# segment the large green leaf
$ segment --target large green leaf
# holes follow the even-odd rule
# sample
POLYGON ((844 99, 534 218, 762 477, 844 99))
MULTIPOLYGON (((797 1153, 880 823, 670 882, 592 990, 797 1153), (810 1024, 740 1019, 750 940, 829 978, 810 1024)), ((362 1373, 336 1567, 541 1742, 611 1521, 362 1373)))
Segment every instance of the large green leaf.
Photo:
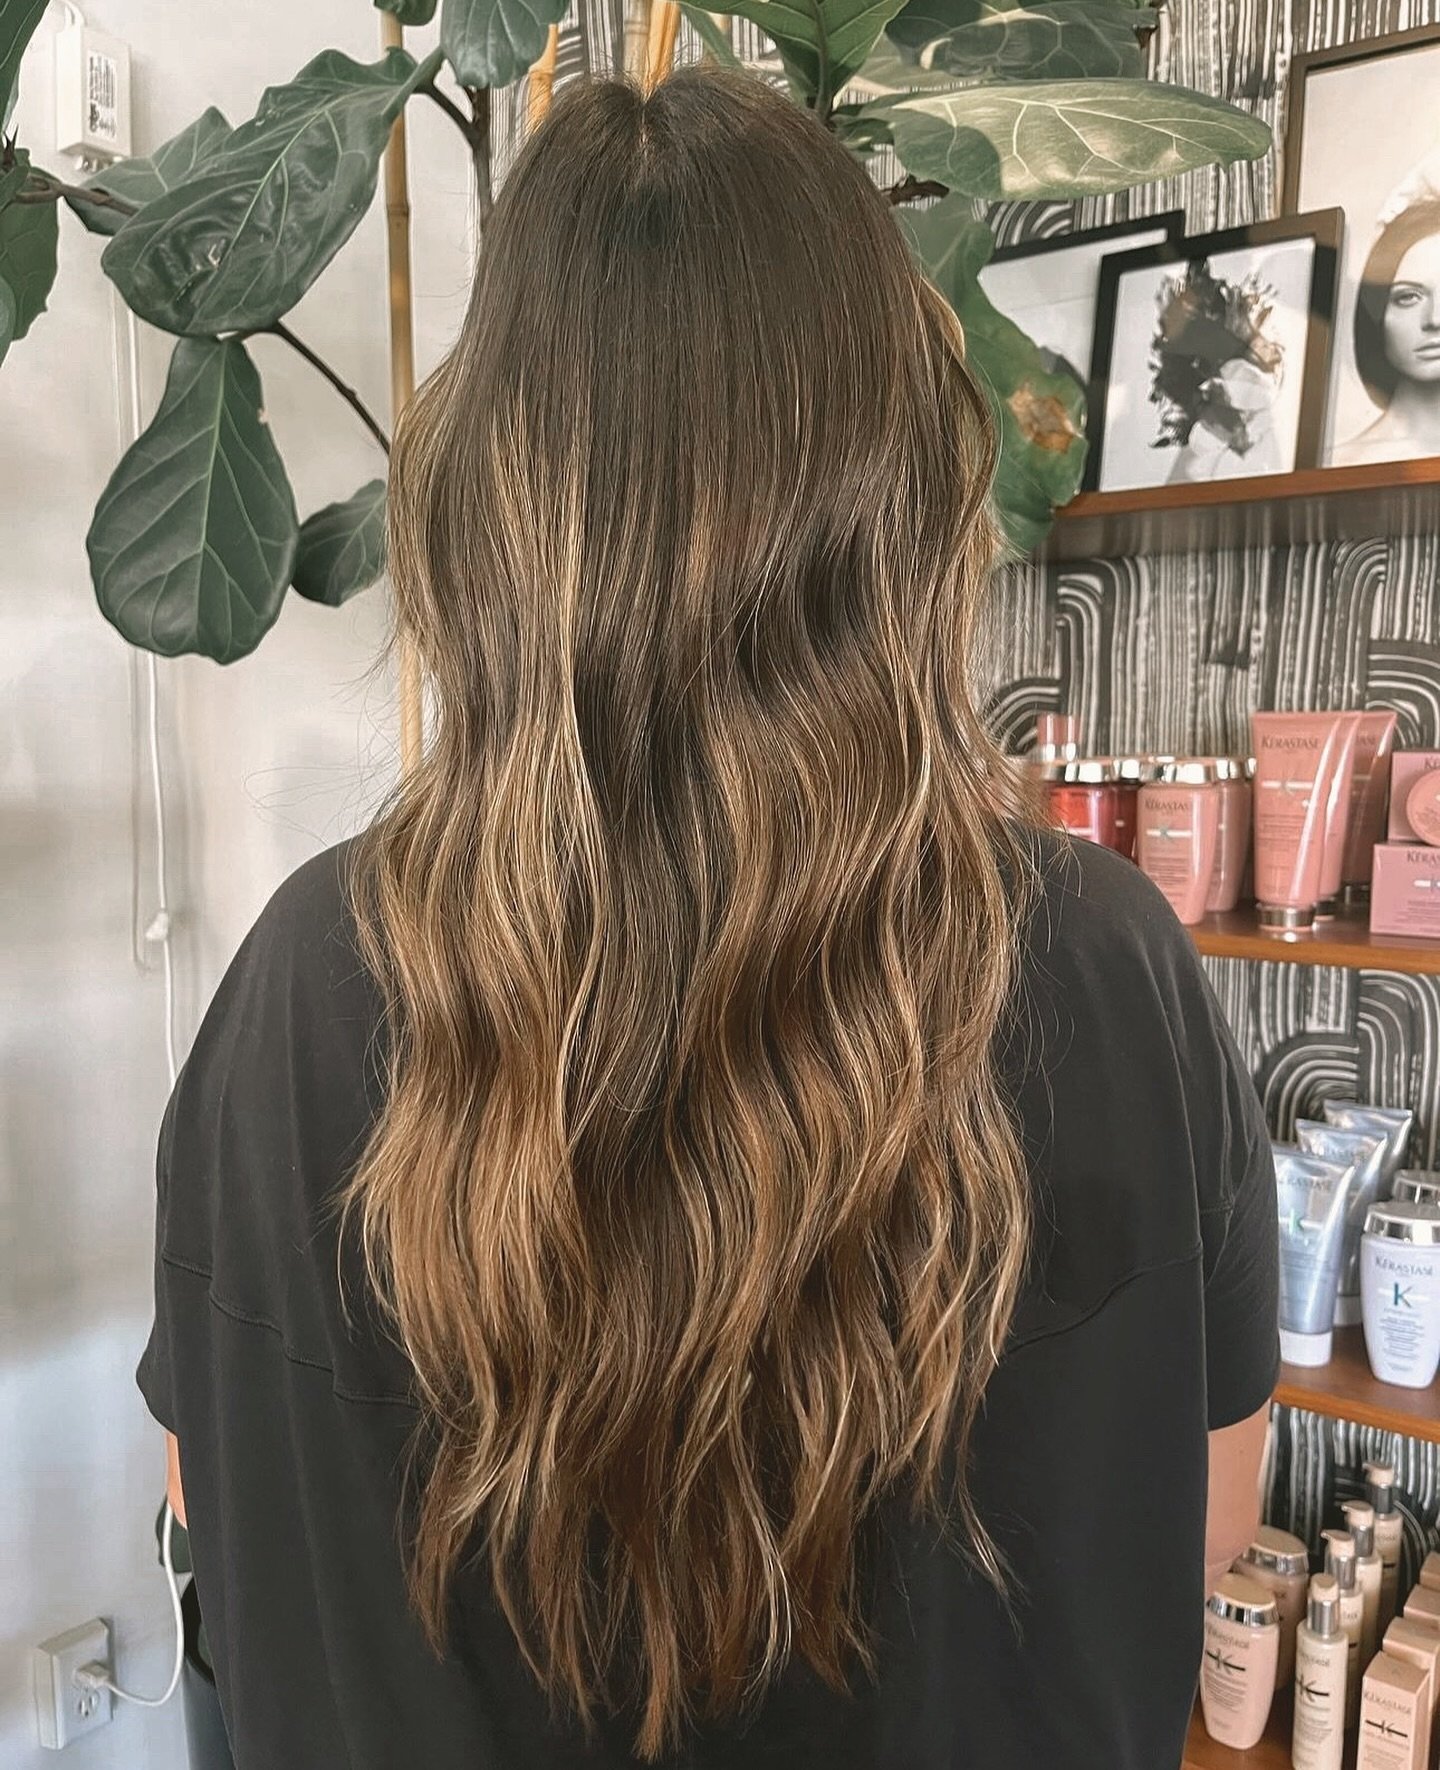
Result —
POLYGON ((325 506, 302 523, 293 573, 293 588, 307 598, 336 608, 377 581, 384 568, 386 482, 378 479, 367 483, 348 499, 325 506))
POLYGON ((29 171, 28 155, 22 150, 14 150, 14 163, 0 178, 0 275, 0 280, 8 285, 15 305, 12 339, 24 338, 35 318, 44 310, 57 270, 58 218, 54 202, 22 204, 12 199, 29 171))
POLYGON ((896 13, 902 0, 732 0, 730 10, 756 24, 777 46, 794 94, 806 104, 823 97, 827 105, 837 98, 845 84, 866 62, 888 20, 896 13))
POLYGON ((0 364, 3 362, 9 347, 15 336, 18 319, 18 308, 14 294, 7 283, 0 279, 0 364))
POLYGON ((568 0, 443 0, 440 29, 442 47, 461 87, 502 87, 521 77, 539 57, 545 46, 550 25, 559 23, 567 9, 568 0))
POLYGON ((728 35, 715 14, 680 0, 681 11, 711 57, 721 66, 738 68, 741 64, 728 35))
MULTIPOLYGON (((1015 0, 909 0, 886 27, 887 35, 908 54, 919 60, 926 46, 954 32, 991 19, 1001 18, 1018 10, 1015 0)), ((1149 0, 1110 0, 1110 10, 1120 13, 1149 10, 1149 0)), ((1067 0, 1055 0, 1057 11, 1065 6, 1067 0)), ((1106 0, 1093 0, 1097 4, 1104 4, 1106 0)), ((1148 28, 1137 23, 1136 29, 1148 28)))
POLYGON ((374 0, 377 8, 396 16, 404 26, 421 26, 429 23, 435 13, 437 0, 374 0))
POLYGON ((1209 164, 1258 158, 1272 145, 1268 125, 1222 101, 1186 89, 1129 79, 984 85, 949 94, 925 94, 884 102, 901 162, 913 176, 940 180, 955 190, 984 199, 1066 199, 1110 193, 1209 164))
MULTIPOLYGON (((148 156, 137 156, 112 164, 86 182, 86 189, 114 196, 137 209, 166 195, 193 175, 200 164, 213 156, 227 141, 233 131, 221 111, 210 106, 200 117, 148 156)), ((74 212, 92 233, 114 235, 127 218, 123 211, 100 207, 81 198, 70 202, 74 212)))
POLYGON ((953 75, 928 69, 907 58, 889 37, 882 35, 854 79, 854 90, 878 97, 906 94, 921 91, 954 92, 962 83, 953 75))
POLYGON ((274 622, 291 576, 298 530, 294 500, 284 467, 265 421, 260 379, 241 342, 194 339, 177 344, 156 417, 120 460, 97 506, 87 538, 93 582, 102 611, 127 640, 165 656, 195 651, 225 664, 248 654, 274 622))
POLYGON ((1025 552, 1034 547, 1048 529, 1054 508, 1068 501, 1079 487, 1086 452, 1084 390, 1070 376, 1052 372, 1034 341, 992 305, 977 279, 994 249, 990 229, 974 219, 970 200, 952 195, 925 211, 905 213, 900 220, 916 257, 957 314, 965 331, 967 360, 990 395, 1000 434, 1000 454, 994 490, 995 510, 1012 545, 1025 552))
POLYGON ((28 43, 46 9, 47 0, 0 0, 0 115, 5 115, 8 123, 9 102, 14 89, 21 58, 28 43))
POLYGON ((135 312, 164 330, 194 336, 265 328, 292 308, 349 237, 371 201, 391 124, 415 88, 439 67, 438 50, 420 66, 401 49, 391 49, 381 61, 365 66, 332 49, 314 58, 290 83, 266 90, 254 119, 240 126, 193 174, 126 222, 103 253, 102 266, 135 312))
POLYGON ((920 47, 919 59, 923 66, 969 79, 992 81, 1052 81, 1143 76, 1146 63, 1137 32, 1153 26, 1156 14, 1119 5, 1115 0, 1039 0, 1038 4, 990 13, 973 23, 963 25, 920 47))

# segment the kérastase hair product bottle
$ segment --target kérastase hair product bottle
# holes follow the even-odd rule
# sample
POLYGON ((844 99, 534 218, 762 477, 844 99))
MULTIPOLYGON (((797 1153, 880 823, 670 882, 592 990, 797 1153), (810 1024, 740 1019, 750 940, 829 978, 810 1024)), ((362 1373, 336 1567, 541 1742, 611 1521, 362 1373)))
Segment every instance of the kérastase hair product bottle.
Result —
POLYGON ((1325 1569, 1336 1581, 1339 1597, 1339 1621, 1348 1643, 1346 1715, 1347 1727, 1354 1725, 1359 1713, 1361 1676, 1360 1650, 1364 1608, 1357 1575, 1357 1555, 1353 1537, 1347 1532, 1328 1530, 1323 1533, 1325 1544, 1325 1569))
POLYGON ((1234 1572, 1224 1575, 1206 1602, 1203 1657, 1200 1681, 1201 1706, 1206 1729, 1212 1739, 1241 1751, 1255 1745, 1263 1734, 1273 1697, 1280 1633, 1276 1601, 1263 1585, 1234 1572))
POLYGON ((1428 1388, 1440 1367, 1440 1208, 1394 1202, 1373 1204, 1366 1215, 1361 1244, 1361 1287, 1364 1336, 1371 1367, 1379 1381, 1412 1388, 1428 1388))
POLYGON ((1341 1770, 1345 1738, 1346 1685, 1349 1645, 1339 1621, 1339 1591, 1333 1576, 1321 1574, 1310 1580, 1307 1615, 1297 1631, 1292 1762, 1295 1770, 1341 1770))
POLYGON ((1361 1644, 1361 1663, 1367 1664, 1380 1645, 1380 1614, 1383 1566, 1374 1546, 1375 1512, 1367 1502, 1348 1501, 1341 1508, 1348 1529, 1355 1541, 1357 1554, 1357 1584, 1362 1596, 1363 1608, 1361 1644))
POLYGON ((1404 1524, 1396 1500, 1396 1476, 1393 1466, 1377 1463, 1365 1464, 1366 1495, 1376 1515, 1374 1548, 1381 1560, 1382 1570, 1380 1624, 1382 1632, 1399 1610, 1399 1566, 1404 1524))
POLYGON ((1265 1587, 1276 1600, 1280 1630, 1280 1646, 1277 1664, 1276 1689, 1282 1688, 1294 1675, 1296 1632, 1305 1615, 1309 1567, 1308 1551, 1301 1539, 1275 1527, 1260 1525, 1245 1553, 1234 1565, 1233 1570, 1265 1587))

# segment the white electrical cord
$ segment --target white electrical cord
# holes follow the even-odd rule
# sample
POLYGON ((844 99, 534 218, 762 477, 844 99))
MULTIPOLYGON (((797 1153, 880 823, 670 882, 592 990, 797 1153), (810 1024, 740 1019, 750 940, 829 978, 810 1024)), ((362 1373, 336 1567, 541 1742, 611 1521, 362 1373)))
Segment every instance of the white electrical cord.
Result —
MULTIPOLYGON (((159 947, 162 971, 164 1049, 169 1086, 173 1090, 178 1075, 174 957, 168 889, 168 827, 160 725, 159 676, 155 653, 145 653, 146 741, 155 836, 155 910, 144 930, 144 942, 159 947)), ((179 1586, 173 1559, 174 1513, 167 1498, 163 1514, 161 1556, 170 1598, 175 1636, 175 1652, 171 1676, 162 1696, 148 1698, 120 1687, 108 1674, 104 1666, 93 1662, 76 1671, 76 1682, 84 1687, 109 1689, 115 1697, 141 1707, 158 1708, 169 1702, 178 1686, 184 1661, 184 1625, 179 1586)), ((140 338, 137 319, 112 289, 114 328, 117 416, 123 444, 128 447, 144 429, 139 367, 140 338)), ((145 968, 137 939, 141 882, 139 808, 132 796, 132 945, 137 962, 145 968)), ((132 656, 131 715, 133 722, 140 708, 132 656)), ((136 746, 132 724, 132 766, 136 746)))
POLYGON ((109 1677, 103 1664, 93 1661, 79 1667, 74 1674, 74 1682, 83 1689, 107 1689, 116 1697, 140 1707, 159 1708, 168 1703, 177 1688, 183 1667, 184 1645, 184 1623, 178 1579, 173 1564, 172 1535, 175 1516, 167 1500, 163 1518, 161 1552, 173 1613, 176 1647, 172 1675, 162 1696, 151 1698, 143 1697, 121 1687, 109 1677))

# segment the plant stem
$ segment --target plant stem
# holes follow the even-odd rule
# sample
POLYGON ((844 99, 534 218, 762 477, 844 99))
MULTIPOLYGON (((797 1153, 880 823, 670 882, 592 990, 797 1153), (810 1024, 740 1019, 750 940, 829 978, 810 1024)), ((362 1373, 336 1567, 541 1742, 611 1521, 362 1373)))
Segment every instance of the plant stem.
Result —
POLYGON ((283 340, 319 373, 351 407, 364 424, 387 457, 390 452, 390 439, 353 388, 344 382, 333 368, 286 326, 282 320, 276 320, 273 324, 260 330, 283 340))
POLYGON ((474 142, 474 133, 472 123, 466 117, 458 105, 438 88, 432 80, 421 85, 418 89, 422 94, 429 98, 453 121, 473 150, 474 142))
POLYGON ((489 219, 493 205, 491 141, 491 93, 489 88, 467 88, 467 95, 472 109, 473 121, 472 157, 476 176, 478 218, 482 232, 489 219))
POLYGON ((937 181, 917 179, 909 175, 887 189, 885 194, 892 207, 932 197, 945 197, 950 188, 937 181))
POLYGON ((62 200, 89 204, 96 207, 115 211, 127 217, 137 212, 137 206, 101 190, 72 185, 55 179, 46 173, 32 172, 31 177, 13 200, 19 205, 34 205, 62 200))
POLYGON ((820 121, 828 126, 835 95, 831 90, 831 64, 827 33, 821 7, 820 0, 809 0, 809 6, 815 23, 818 51, 818 78, 813 108, 820 121))

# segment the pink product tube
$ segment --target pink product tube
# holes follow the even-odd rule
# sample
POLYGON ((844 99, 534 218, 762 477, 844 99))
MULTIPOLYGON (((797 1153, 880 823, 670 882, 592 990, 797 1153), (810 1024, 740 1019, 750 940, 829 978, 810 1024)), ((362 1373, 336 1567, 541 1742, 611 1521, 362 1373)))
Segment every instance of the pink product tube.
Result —
POLYGON ((1397 729, 1396 714, 1388 711, 1362 712, 1357 735, 1349 820, 1342 871, 1345 898, 1351 901, 1361 901, 1368 894, 1372 847, 1383 839, 1391 757, 1397 729))
POLYGON ((1142 787, 1139 797, 1139 822, 1136 858, 1141 868, 1161 890, 1182 923, 1195 924, 1203 918, 1215 868, 1220 809, 1219 784, 1205 762, 1182 762, 1166 765, 1162 781, 1142 787))
POLYGON ((1333 919, 1339 909, 1342 884, 1344 855, 1348 836, 1355 756, 1362 716, 1359 712, 1343 712, 1337 715, 1342 725, 1340 749, 1326 802, 1325 833, 1321 867, 1320 900, 1317 910, 1317 919, 1333 919))
POLYGON ((1235 908, 1239 900, 1248 861, 1252 823, 1252 790, 1246 775, 1244 762, 1238 759, 1217 757, 1204 759, 1215 769, 1219 804, 1215 861, 1205 907, 1207 911, 1228 912, 1235 908))
POLYGON ((1320 895, 1327 809, 1343 740, 1342 720, 1336 714, 1295 712, 1252 714, 1256 769, 1254 785, 1254 878, 1259 927, 1265 932, 1291 938, 1313 925, 1320 895))
POLYGON ((1440 769, 1420 775, 1410 786, 1406 798, 1406 818, 1420 839, 1430 846, 1440 846, 1440 769))
POLYGON ((1440 770, 1440 751, 1396 751, 1391 758, 1389 815, 1387 829, 1387 841, 1409 843, 1423 839, 1407 817, 1407 803, 1410 790, 1419 777, 1440 770))
POLYGON ((1440 848, 1392 843, 1377 845, 1374 850, 1370 915, 1371 933, 1440 939, 1440 848))

